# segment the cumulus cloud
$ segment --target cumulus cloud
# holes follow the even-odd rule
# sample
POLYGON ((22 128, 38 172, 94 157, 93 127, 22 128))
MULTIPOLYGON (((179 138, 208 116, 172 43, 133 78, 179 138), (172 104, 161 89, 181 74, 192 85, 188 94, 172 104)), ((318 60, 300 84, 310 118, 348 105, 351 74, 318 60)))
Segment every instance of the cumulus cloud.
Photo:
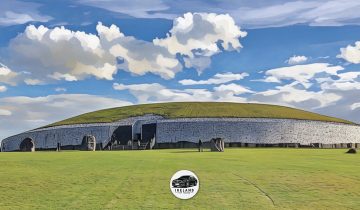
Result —
POLYGON ((40 97, 29 97, 21 96, 0 98, 0 128, 1 126, 0 140, 6 137, 20 132, 38 127, 76 115, 95 110, 120 106, 131 105, 130 102, 95 95, 81 94, 62 94, 58 95, 51 95, 40 97))
POLYGON ((211 63, 211 61, 210 57, 206 57, 202 56, 203 57, 196 56, 198 57, 185 57, 183 58, 185 67, 188 68, 195 68, 197 71, 200 76, 203 71, 203 70, 209 67, 211 63))
POLYGON ((235 84, 223 85, 216 87, 211 91, 207 89, 170 89, 162 85, 157 83, 143 84, 135 84, 129 85, 114 83, 113 88, 120 91, 123 90, 127 90, 135 97, 136 97, 139 103, 167 102, 176 101, 232 101, 243 102, 247 100, 239 95, 252 92, 252 91, 240 85, 235 84))
POLYGON ((4 92, 7 91, 7 87, 2 85, 0 85, 0 92, 4 92))
POLYGON ((224 93, 229 92, 235 94, 233 95, 237 95, 245 93, 254 93, 251 90, 243 86, 236 84, 233 83, 229 84, 223 84, 219 86, 214 88, 214 90, 220 92, 224 93))
POLYGON ((213 88, 214 90, 212 93, 214 97, 215 97, 217 101, 221 101, 240 102, 246 102, 248 101, 246 97, 242 97, 238 95, 240 95, 248 93, 254 93, 253 91, 248 88, 238 84, 232 83, 228 84, 223 84, 219 86, 213 88))
POLYGON ((287 81, 291 83, 280 86, 277 86, 273 89, 257 93, 256 94, 256 98, 260 98, 257 96, 270 96, 275 99, 287 103, 294 103, 304 102, 310 100, 318 102, 306 103, 311 107, 323 107, 341 99, 342 98, 341 94, 328 91, 331 89, 343 90, 352 89, 357 87, 356 80, 360 74, 356 72, 352 72, 338 73, 345 69, 341 66, 333 66, 327 63, 312 63, 314 64, 298 65, 267 70, 265 73, 270 80, 279 81, 287 81), (316 92, 307 90, 314 84, 321 89, 316 92))
POLYGON ((13 72, 13 71, 6 66, 4 64, 0 63, 0 82, 12 85, 15 85, 17 80, 18 73, 13 72))
POLYGON ((186 90, 169 89, 162 85, 158 83, 144 84, 135 84, 129 85, 114 83, 113 88, 116 90, 129 90, 130 93, 136 97, 139 103, 165 102, 174 101, 208 101, 212 100, 212 95, 208 90, 204 89, 184 89, 186 90))
POLYGON ((210 78, 207 80, 203 80, 195 81, 197 80, 188 79, 180 80, 179 83, 183 85, 201 85, 220 84, 227 83, 233 81, 240 80, 250 75, 247 73, 237 73, 227 72, 225 73, 219 73, 215 74, 212 78, 210 78))
POLYGON ((179 17, 174 20, 173 27, 168 34, 166 38, 153 40, 154 44, 160 46, 165 47, 172 55, 180 54, 187 57, 186 63, 188 67, 193 66, 199 66, 204 69, 203 65, 199 65, 199 61, 193 58, 202 57, 209 57, 222 51, 218 45, 220 45, 223 50, 239 50, 242 46, 239 41, 239 39, 244 37, 248 34, 241 30, 235 23, 232 17, 227 14, 222 14, 218 15, 214 13, 186 13, 183 17, 179 17))
POLYGON ((334 103, 342 98, 342 96, 334 93, 328 93, 324 91, 309 91, 300 83, 296 81, 287 85, 280 86, 276 86, 275 89, 266 90, 266 91, 259 92, 253 95, 251 99, 258 102, 264 102, 268 103, 286 105, 286 106, 301 107, 309 110, 316 109, 328 106, 334 103))
POLYGON ((143 75, 149 72, 159 75, 163 78, 166 79, 174 78, 176 73, 182 70, 182 66, 177 58, 169 53, 165 48, 159 47, 147 42, 138 40, 132 38, 126 43, 126 46, 122 46, 121 44, 117 44, 110 48, 110 53, 115 57, 119 57, 125 60, 124 62, 118 65, 118 67, 127 70, 136 75, 143 75))
POLYGON ((34 25, 30 25, 26 28, 24 33, 19 34, 16 38, 12 39, 9 45, 9 51, 14 68, 25 70, 30 73, 29 78, 34 80, 45 81, 50 78, 57 79, 82 79, 91 75, 101 79, 112 79, 112 75, 116 72, 116 65, 113 57, 107 51, 102 48, 99 37, 95 35, 79 31, 72 31, 63 27, 58 27, 51 29, 44 26, 35 27, 34 25))
POLYGON ((318 109, 314 110, 327 115, 329 115, 336 116, 342 118, 347 119, 354 122, 360 123, 359 117, 360 115, 360 110, 357 106, 360 101, 359 100, 360 96, 360 92, 359 89, 350 89, 344 90, 330 89, 328 90, 324 90, 325 93, 331 93, 336 94, 341 96, 341 99, 340 99, 334 103, 320 109, 318 109))
POLYGON ((360 72, 346 71, 342 66, 332 66, 328 64, 309 64, 273 69, 266 71, 267 78, 271 78, 285 84, 263 91, 258 92, 249 96, 248 100, 253 102, 270 103, 300 108, 328 115, 335 116, 357 122, 359 122, 360 111, 357 107, 358 100, 360 96, 360 72))
POLYGON ((324 76, 332 75, 336 75, 338 71, 345 69, 341 66, 333 66, 327 63, 313 63, 311 64, 297 65, 286 67, 277 68, 268 70, 265 73, 266 77, 265 80, 273 82, 277 81, 286 80, 294 80, 299 82, 303 84, 304 85, 310 85, 309 83, 311 79, 313 79, 315 75, 324 74, 326 75, 324 76), (270 79, 266 78, 270 77, 270 79))
POLYGON ((166 47, 170 53, 175 54, 179 53, 191 57, 195 57, 193 50, 197 50, 196 55, 206 55, 210 56, 221 51, 216 42, 222 41, 221 44, 222 48, 226 50, 237 50, 242 47, 238 39, 244 37, 248 34, 240 30, 240 29, 235 23, 233 19, 227 14, 223 15, 223 14, 218 15, 214 13, 186 13, 183 17, 179 17, 174 20, 174 24, 167 37, 162 39, 155 39, 153 44, 166 47))
POLYGON ((271 83, 281 83, 281 82, 277 77, 271 76, 267 76, 263 79, 256 79, 251 81, 255 81, 264 82, 271 83))
POLYGON ((39 4, 29 2, 25 2, 16 0, 2 0, 0 3, 0 25, 5 26, 7 26, 27 23, 30 22, 46 22, 52 19, 52 17, 40 14, 38 10, 39 4))
POLYGON ((316 79, 317 81, 320 85, 321 89, 326 90, 349 91, 347 90, 356 90, 360 89, 360 72, 346 72, 344 73, 340 73, 336 75, 334 79, 332 78, 318 78, 316 79))
POLYGON ((84 79, 91 76, 101 79, 112 80, 118 69, 126 70, 135 75, 143 75, 147 73, 154 73, 166 79, 174 78, 176 73, 184 69, 180 61, 183 60, 187 68, 195 67, 199 72, 206 68, 211 62, 210 57, 222 51, 239 50, 241 46, 239 39, 245 36, 246 32, 241 31, 229 15, 222 15, 202 13, 186 13, 183 17, 175 18, 173 27, 165 38, 156 38, 151 42, 140 40, 122 33, 117 25, 105 26, 100 22, 96 27, 97 35, 80 31, 74 31, 61 27, 49 28, 41 25, 37 27, 30 25, 26 27, 25 31, 10 41, 7 53, 9 57, 7 65, 18 72, 23 71, 30 72, 26 76, 27 84, 42 84, 52 80, 58 80, 75 81, 84 79))
POLYGON ((346 61, 351 63, 358 64, 360 63, 360 41, 356 41, 354 46, 350 45, 349 45, 345 48, 341 48, 340 51, 341 53, 336 57, 346 60, 346 61))
POLYGON ((287 62, 289 65, 293 65, 303 63, 307 61, 309 59, 305 56, 299 56, 295 55, 291 57, 287 60, 287 62))

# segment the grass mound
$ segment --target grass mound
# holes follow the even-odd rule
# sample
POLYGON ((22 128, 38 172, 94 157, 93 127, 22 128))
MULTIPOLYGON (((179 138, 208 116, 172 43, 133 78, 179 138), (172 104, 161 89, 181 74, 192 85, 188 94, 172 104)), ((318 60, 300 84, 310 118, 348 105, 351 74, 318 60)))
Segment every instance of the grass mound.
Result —
POLYGON ((208 117, 261 118, 299 119, 306 120, 312 120, 336 122, 352 124, 352 122, 337 118, 318 114, 302 110, 281 106, 262 104, 240 103, 214 102, 174 102, 172 103, 166 103, 146 104, 121 107, 101 110, 84 114, 51 124, 45 127, 74 124, 107 122, 113 122, 130 117, 139 116, 147 114, 154 114, 163 116, 167 118, 185 118, 208 117))

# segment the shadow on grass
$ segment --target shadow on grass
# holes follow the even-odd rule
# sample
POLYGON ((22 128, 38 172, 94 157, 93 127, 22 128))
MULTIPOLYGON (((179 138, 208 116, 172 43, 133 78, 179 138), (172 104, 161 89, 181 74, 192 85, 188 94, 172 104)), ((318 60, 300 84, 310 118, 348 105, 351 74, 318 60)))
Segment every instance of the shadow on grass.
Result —
MULTIPOLYGON (((181 151, 170 151, 170 153, 199 153, 199 151, 197 150, 185 150, 181 151)), ((202 152, 211 152, 209 151, 205 151, 205 150, 202 152)))

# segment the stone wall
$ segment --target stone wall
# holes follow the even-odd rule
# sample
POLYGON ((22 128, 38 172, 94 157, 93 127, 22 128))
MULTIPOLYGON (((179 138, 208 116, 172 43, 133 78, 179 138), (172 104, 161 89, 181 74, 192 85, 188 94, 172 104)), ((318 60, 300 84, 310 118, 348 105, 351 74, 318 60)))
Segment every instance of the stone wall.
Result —
POLYGON ((88 126, 84 127, 74 127, 60 128, 46 129, 31 131, 23 133, 4 139, 2 143, 5 151, 9 151, 18 150, 21 142, 26 138, 30 138, 34 140, 35 144, 35 149, 44 149, 44 150, 57 147, 57 143, 61 143, 61 146, 76 145, 80 145, 84 136, 89 135, 93 135, 98 143, 104 142, 111 136, 112 132, 116 127, 114 126, 88 126))
POLYGON ((287 143, 288 145, 293 144, 311 145, 317 143, 322 143, 324 148, 338 148, 332 144, 337 144, 358 143, 355 145, 360 145, 360 126, 337 123, 314 121, 301 120, 279 119, 229 118, 196 118, 164 119, 160 116, 150 115, 146 116, 136 117, 126 119, 113 123, 106 123, 67 125, 39 129, 22 133, 17 135, 6 138, 2 141, 3 151, 10 151, 19 150, 20 143, 26 138, 30 138, 34 140, 36 149, 45 149, 56 148, 59 142, 61 146, 76 145, 80 145, 84 136, 91 135, 95 137, 97 143, 102 143, 103 147, 107 144, 116 128, 123 125, 132 125, 133 134, 141 131, 141 125, 149 123, 157 123, 156 138, 156 144, 165 146, 169 144, 180 142, 197 143, 200 138, 204 142, 208 141, 212 138, 224 138, 226 145, 238 145, 235 143, 247 143, 248 145, 277 144, 287 143))
POLYGON ((157 143, 173 143, 181 141, 187 141, 197 143, 200 138, 204 142, 208 141, 212 138, 224 138, 226 143, 233 142, 239 142, 257 144, 299 143, 306 145, 313 143, 333 144, 340 143, 360 143, 360 126, 337 123, 303 120, 281 119, 230 118, 185 118, 181 119, 157 120, 157 132, 156 139, 157 143))
POLYGON ((19 150, 20 143, 26 138, 30 138, 34 140, 35 144, 35 149, 42 149, 44 150, 52 148, 57 148, 57 143, 60 143, 62 147, 70 145, 80 145, 84 136, 91 135, 95 137, 97 143, 101 143, 105 146, 108 142, 114 130, 120 126, 128 125, 132 126, 137 121, 147 120, 160 119, 159 116, 151 115, 144 115, 146 116, 133 117, 122 120, 117 122, 111 123, 101 123, 85 124, 65 125, 38 129, 26 132, 6 138, 1 143, 1 147, 3 151, 10 151, 19 150))

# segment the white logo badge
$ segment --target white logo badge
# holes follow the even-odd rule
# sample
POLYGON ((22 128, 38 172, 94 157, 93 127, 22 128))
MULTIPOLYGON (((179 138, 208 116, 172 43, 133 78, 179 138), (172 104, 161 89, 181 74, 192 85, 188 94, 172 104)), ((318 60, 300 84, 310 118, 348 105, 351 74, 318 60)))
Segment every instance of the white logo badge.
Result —
POLYGON ((172 177, 170 181, 170 187, 171 191, 177 198, 184 199, 189 199, 196 195, 199 189, 199 180, 197 176, 192 172, 187 170, 180 170, 175 173, 172 177))

